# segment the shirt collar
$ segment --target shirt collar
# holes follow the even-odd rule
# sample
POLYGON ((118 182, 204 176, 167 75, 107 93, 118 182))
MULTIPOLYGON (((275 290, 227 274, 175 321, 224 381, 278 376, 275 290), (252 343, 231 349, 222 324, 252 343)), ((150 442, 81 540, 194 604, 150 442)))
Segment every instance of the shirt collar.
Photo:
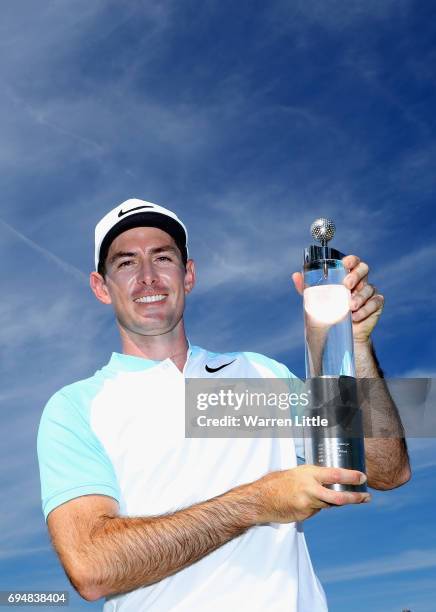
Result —
MULTIPOLYGON (((108 366, 110 369, 118 371, 142 371, 159 365, 170 359, 160 360, 154 360, 136 356, 121 353, 117 352, 113 352, 110 359, 108 366)), ((189 338, 187 338, 188 343, 187 358, 187 363, 190 358, 199 348, 190 344, 189 338)))

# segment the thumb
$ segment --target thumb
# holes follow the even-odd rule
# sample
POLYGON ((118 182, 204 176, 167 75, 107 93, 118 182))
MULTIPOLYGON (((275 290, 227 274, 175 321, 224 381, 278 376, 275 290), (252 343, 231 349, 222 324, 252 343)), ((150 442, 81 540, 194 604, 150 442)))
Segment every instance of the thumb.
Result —
POLYGON ((303 276, 301 272, 294 272, 291 277, 294 283, 295 288, 297 292, 301 295, 303 294, 304 284, 303 276))

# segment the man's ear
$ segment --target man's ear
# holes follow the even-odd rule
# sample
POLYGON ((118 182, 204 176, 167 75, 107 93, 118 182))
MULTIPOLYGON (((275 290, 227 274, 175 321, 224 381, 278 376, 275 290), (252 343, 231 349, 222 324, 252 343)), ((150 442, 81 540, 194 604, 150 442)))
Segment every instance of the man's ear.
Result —
POLYGON ((90 286, 94 294, 99 301, 107 305, 112 303, 112 301, 104 279, 102 275, 97 272, 91 272, 90 277, 90 286))
POLYGON ((185 295, 191 292, 195 284, 195 265, 193 259, 188 259, 186 266, 185 276, 184 281, 185 295))

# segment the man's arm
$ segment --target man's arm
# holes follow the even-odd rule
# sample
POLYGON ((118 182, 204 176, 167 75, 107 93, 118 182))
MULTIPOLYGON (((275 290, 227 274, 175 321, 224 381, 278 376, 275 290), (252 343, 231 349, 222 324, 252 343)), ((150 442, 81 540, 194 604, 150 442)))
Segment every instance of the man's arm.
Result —
POLYGON ((258 480, 235 488, 219 496, 167 515, 148 517, 119 517, 117 501, 106 496, 90 495, 79 497, 57 507, 48 515, 48 525, 53 543, 71 583, 86 600, 93 601, 104 596, 125 592, 154 583, 188 566, 254 526, 272 522, 286 523, 305 520, 326 507, 369 501, 368 493, 339 492, 328 489, 322 484, 340 483, 357 484, 364 482, 366 477, 358 471, 312 466, 301 466, 292 469, 269 473, 258 480))
POLYGON ((397 409, 383 380, 383 375, 374 352, 370 336, 382 313, 384 305, 384 298, 368 280, 369 267, 356 256, 350 255, 343 258, 343 264, 349 271, 343 282, 351 291, 351 304, 356 373, 357 378, 377 379, 368 389, 369 396, 363 404, 363 418, 370 419, 377 415, 376 432, 387 431, 387 437, 375 437, 365 438, 365 454, 368 483, 371 487, 383 490, 395 488, 407 482, 411 475, 403 428, 397 409))
POLYGON ((368 426, 369 431, 373 430, 376 437, 365 437, 365 460, 369 486, 382 490, 392 489, 405 483, 411 478, 411 473, 403 427, 395 404, 383 379, 383 373, 380 368, 371 341, 362 342, 355 342, 354 347, 357 378, 371 379, 366 386, 365 396, 361 404, 363 412, 363 420, 368 426), (386 432, 386 437, 379 437, 381 432, 386 432))

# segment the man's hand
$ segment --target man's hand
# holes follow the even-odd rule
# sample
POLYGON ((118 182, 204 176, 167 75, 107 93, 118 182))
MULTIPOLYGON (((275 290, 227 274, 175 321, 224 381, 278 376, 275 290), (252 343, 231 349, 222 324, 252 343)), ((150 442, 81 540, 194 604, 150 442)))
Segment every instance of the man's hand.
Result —
MULTIPOLYGON (((368 282, 369 266, 354 255, 348 255, 343 258, 342 262, 348 273, 344 279, 343 283, 351 292, 351 302, 350 307, 352 314, 353 337, 355 343, 367 343, 374 328, 382 312, 384 303, 384 296, 376 292, 376 288, 368 282)), ((303 294, 304 282, 302 273, 298 272, 292 274, 292 279, 298 293, 303 294)))
POLYGON ((335 483, 357 485, 366 482, 366 476, 359 471, 340 468, 332 468, 309 465, 304 465, 287 470, 272 472, 251 484, 259 510, 257 522, 261 524, 270 522, 283 523, 306 520, 324 508, 349 504, 358 504, 370 501, 370 493, 352 492, 340 492, 328 489, 322 485, 335 483))

